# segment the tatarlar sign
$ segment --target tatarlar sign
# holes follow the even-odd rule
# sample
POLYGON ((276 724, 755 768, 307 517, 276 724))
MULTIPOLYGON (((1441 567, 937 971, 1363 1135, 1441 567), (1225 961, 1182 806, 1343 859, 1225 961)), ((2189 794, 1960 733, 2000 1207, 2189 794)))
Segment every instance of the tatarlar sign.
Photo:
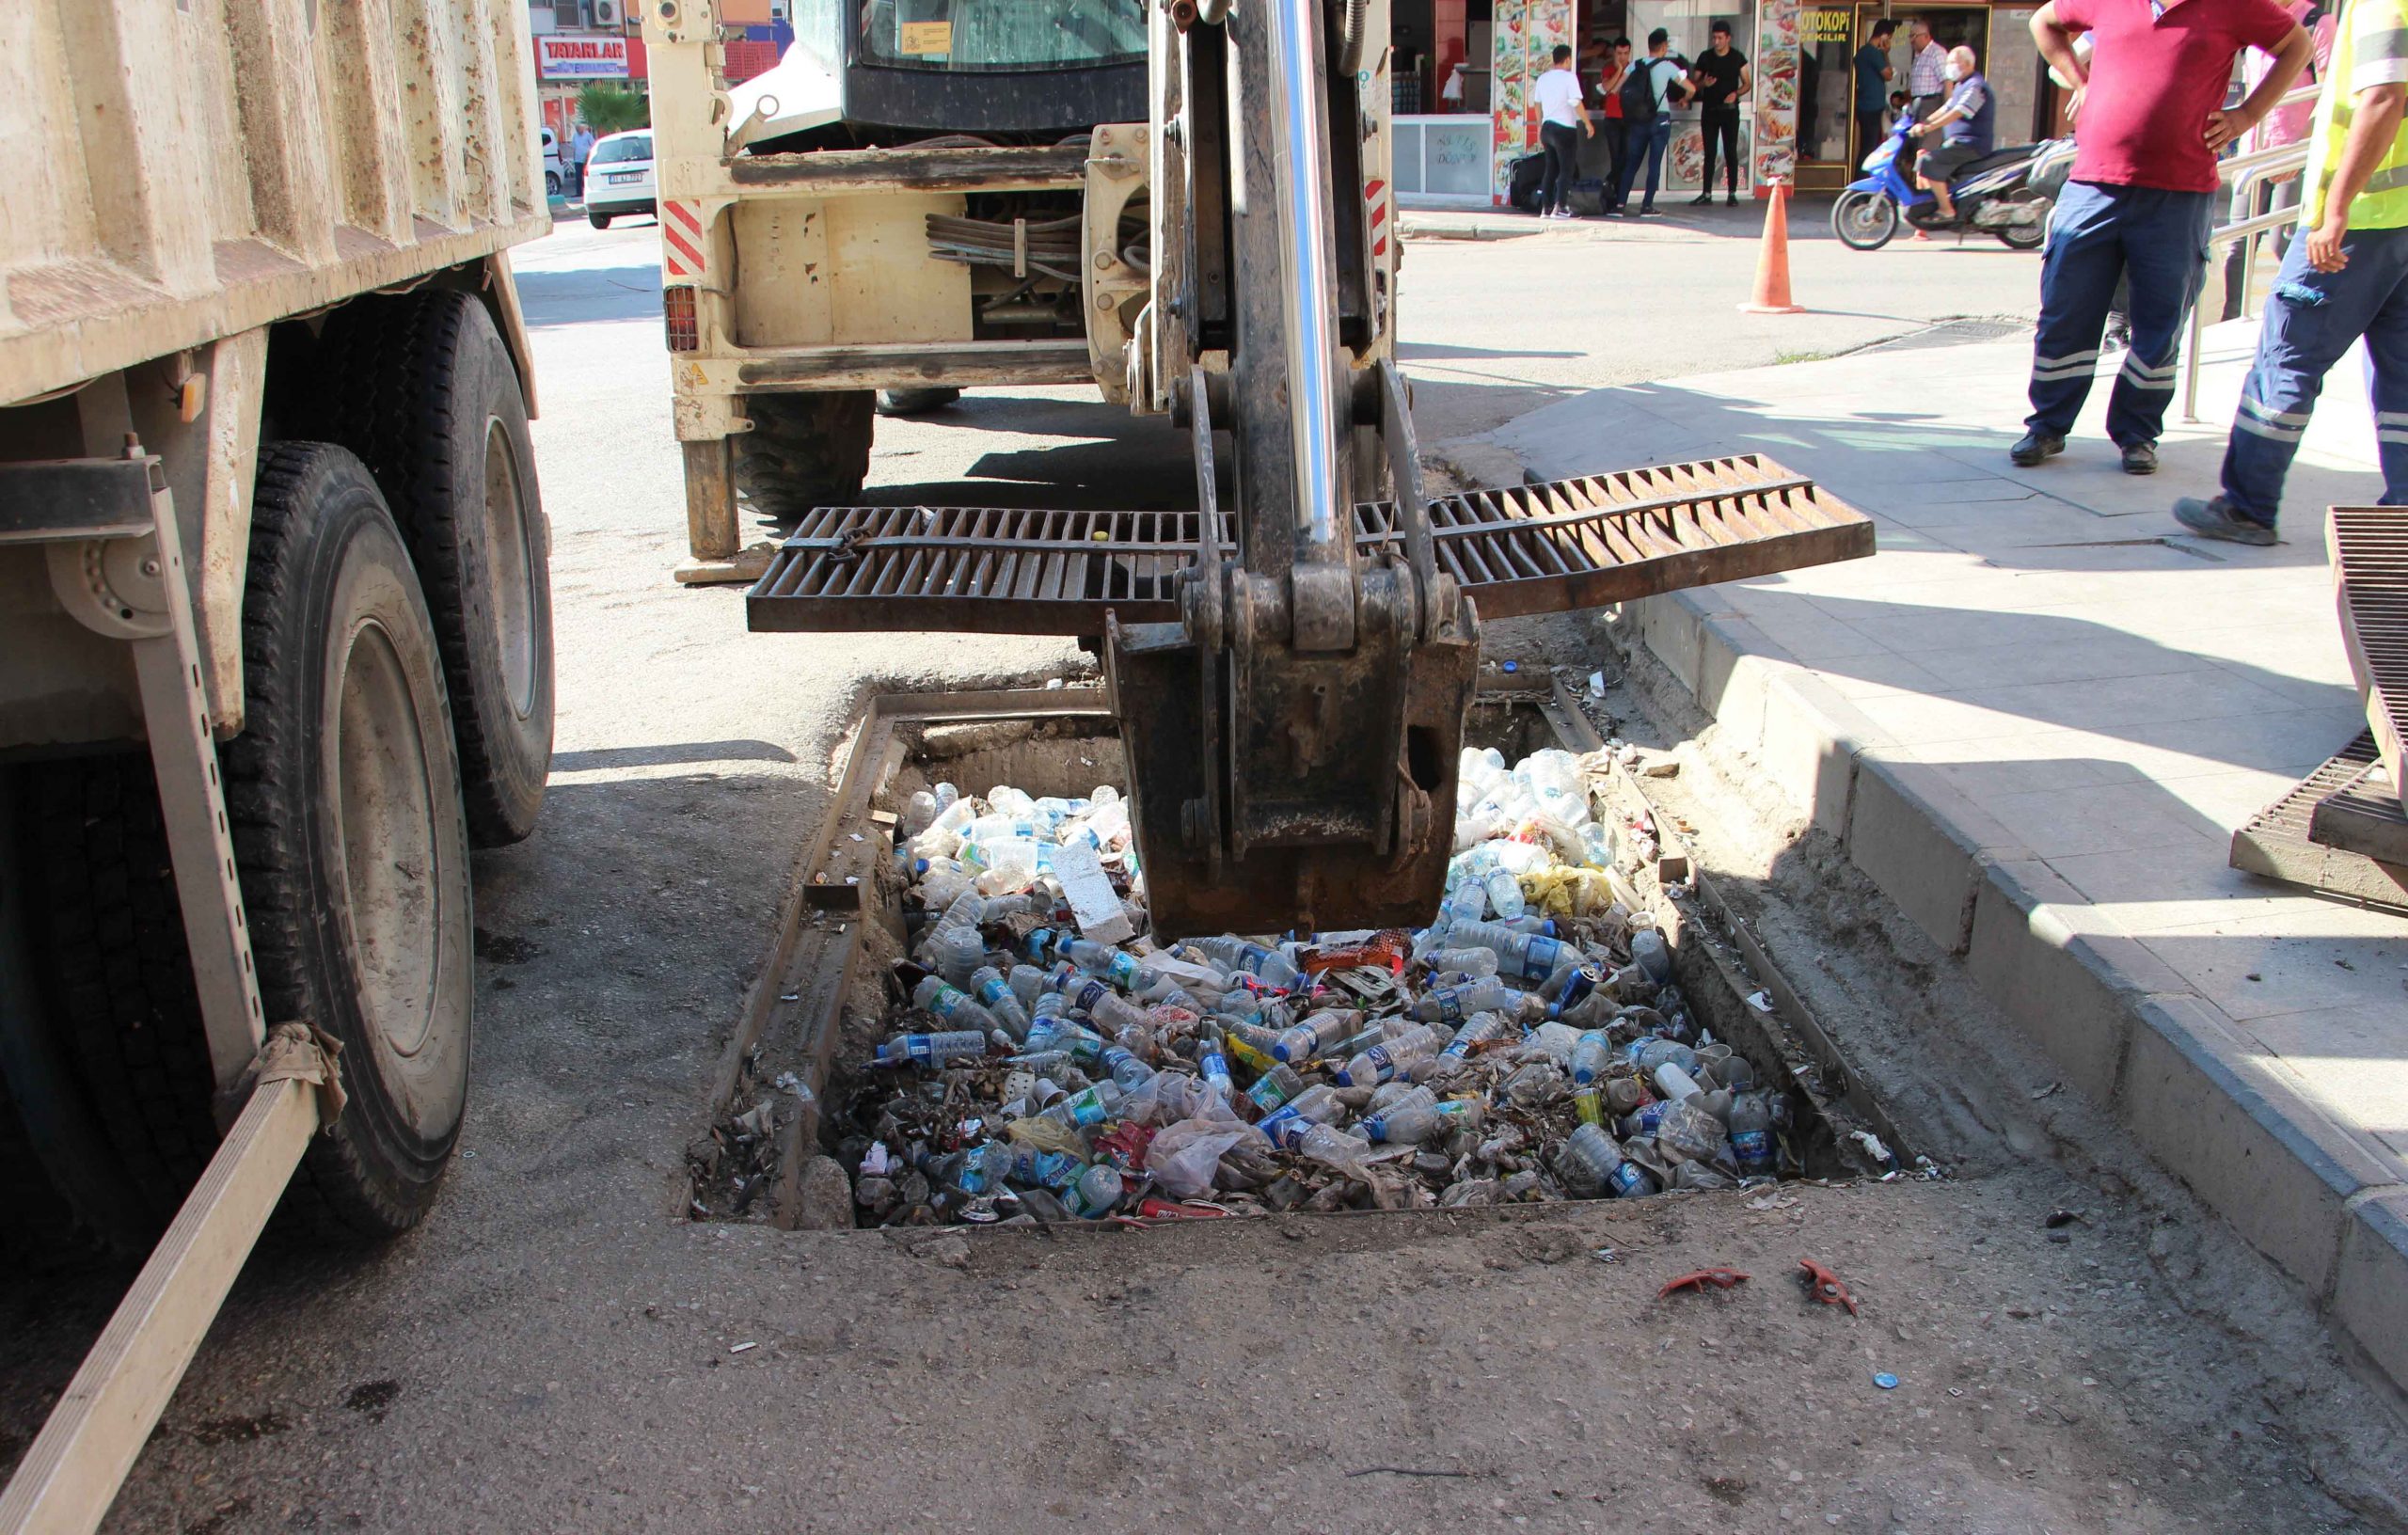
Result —
POLYGON ((540 75, 547 79, 624 79, 628 77, 628 48, 625 37, 554 36, 534 37, 540 75))

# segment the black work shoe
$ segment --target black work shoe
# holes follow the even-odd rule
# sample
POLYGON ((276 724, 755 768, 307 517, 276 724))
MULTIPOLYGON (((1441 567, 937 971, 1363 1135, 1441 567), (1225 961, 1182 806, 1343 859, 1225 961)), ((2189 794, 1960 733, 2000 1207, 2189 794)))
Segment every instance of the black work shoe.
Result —
POLYGON ((1691 200, 1691 204, 1695 206, 1703 206, 1710 205, 1713 199, 1710 192, 1703 193, 1691 200))
POLYGON ((1725 198, 1725 203, 1729 206, 1736 206, 1739 200, 1735 193, 1728 193, 1725 198))
POLYGON ((2153 443, 2136 442, 2124 445, 2121 449, 2121 467, 2125 473, 2134 475, 2149 475, 2157 471, 2158 458, 2153 443))
POLYGON ((2174 515, 2184 528, 2200 536, 2258 546, 2273 546, 2279 542, 2275 528, 2236 512, 2222 495, 2204 501, 2194 498, 2178 498, 2173 506, 2174 515))
POLYGON ((2020 467, 2033 467, 2063 451, 2065 445, 2064 437, 2032 429, 2009 450, 2010 461, 2020 467))

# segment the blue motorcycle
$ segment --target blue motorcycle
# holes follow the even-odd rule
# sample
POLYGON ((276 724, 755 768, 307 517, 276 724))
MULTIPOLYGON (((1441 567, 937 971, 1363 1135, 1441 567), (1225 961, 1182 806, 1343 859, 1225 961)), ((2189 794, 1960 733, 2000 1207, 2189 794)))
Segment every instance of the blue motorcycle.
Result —
POLYGON ((1952 220, 1941 217, 1937 198, 1915 183, 1912 120, 1904 116, 1861 165, 1867 174, 1851 183, 1832 206, 1832 228, 1837 238, 1850 248, 1870 251, 1888 244, 1903 222, 1921 230, 1971 229, 1993 234, 2011 248, 2029 251, 2042 245, 2052 199, 2032 184, 2032 166, 2052 145, 2028 145, 1998 150, 1961 167, 1949 182, 1957 217, 1952 220))

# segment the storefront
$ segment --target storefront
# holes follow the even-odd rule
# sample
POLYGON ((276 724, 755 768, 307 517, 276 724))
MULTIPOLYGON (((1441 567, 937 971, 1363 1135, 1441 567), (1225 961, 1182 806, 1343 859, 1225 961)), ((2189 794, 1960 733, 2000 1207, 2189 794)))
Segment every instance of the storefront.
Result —
POLYGON ((1798 11, 1800 52, 1797 88, 1797 182, 1801 191, 1837 191, 1861 172, 1857 168, 1872 146, 1856 143, 1855 54, 1869 39, 1874 23, 1886 15, 1897 23, 1888 56, 1893 69, 1890 89, 1905 90, 1910 69, 1909 18, 1926 18, 1941 47, 1972 46, 1996 97, 1996 132, 2000 146, 2034 141, 2051 131, 2047 116, 2053 111, 2043 66, 2030 39, 2029 21, 2037 6, 1930 5, 1910 8, 1867 3, 1835 5, 1808 3, 1798 11))
POLYGON ((641 80, 642 40, 605 32, 534 36, 540 110, 545 125, 554 130, 564 145, 576 128, 578 93, 591 81, 609 81, 626 84, 641 80))

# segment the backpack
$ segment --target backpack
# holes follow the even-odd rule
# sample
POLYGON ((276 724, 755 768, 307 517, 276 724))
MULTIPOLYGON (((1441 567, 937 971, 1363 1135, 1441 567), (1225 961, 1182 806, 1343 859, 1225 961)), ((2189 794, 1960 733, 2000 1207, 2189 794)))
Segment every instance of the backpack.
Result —
POLYGON ((1653 60, 1640 59, 1633 62, 1619 90, 1624 120, 1635 126, 1649 122, 1659 114, 1654 82, 1653 60))

